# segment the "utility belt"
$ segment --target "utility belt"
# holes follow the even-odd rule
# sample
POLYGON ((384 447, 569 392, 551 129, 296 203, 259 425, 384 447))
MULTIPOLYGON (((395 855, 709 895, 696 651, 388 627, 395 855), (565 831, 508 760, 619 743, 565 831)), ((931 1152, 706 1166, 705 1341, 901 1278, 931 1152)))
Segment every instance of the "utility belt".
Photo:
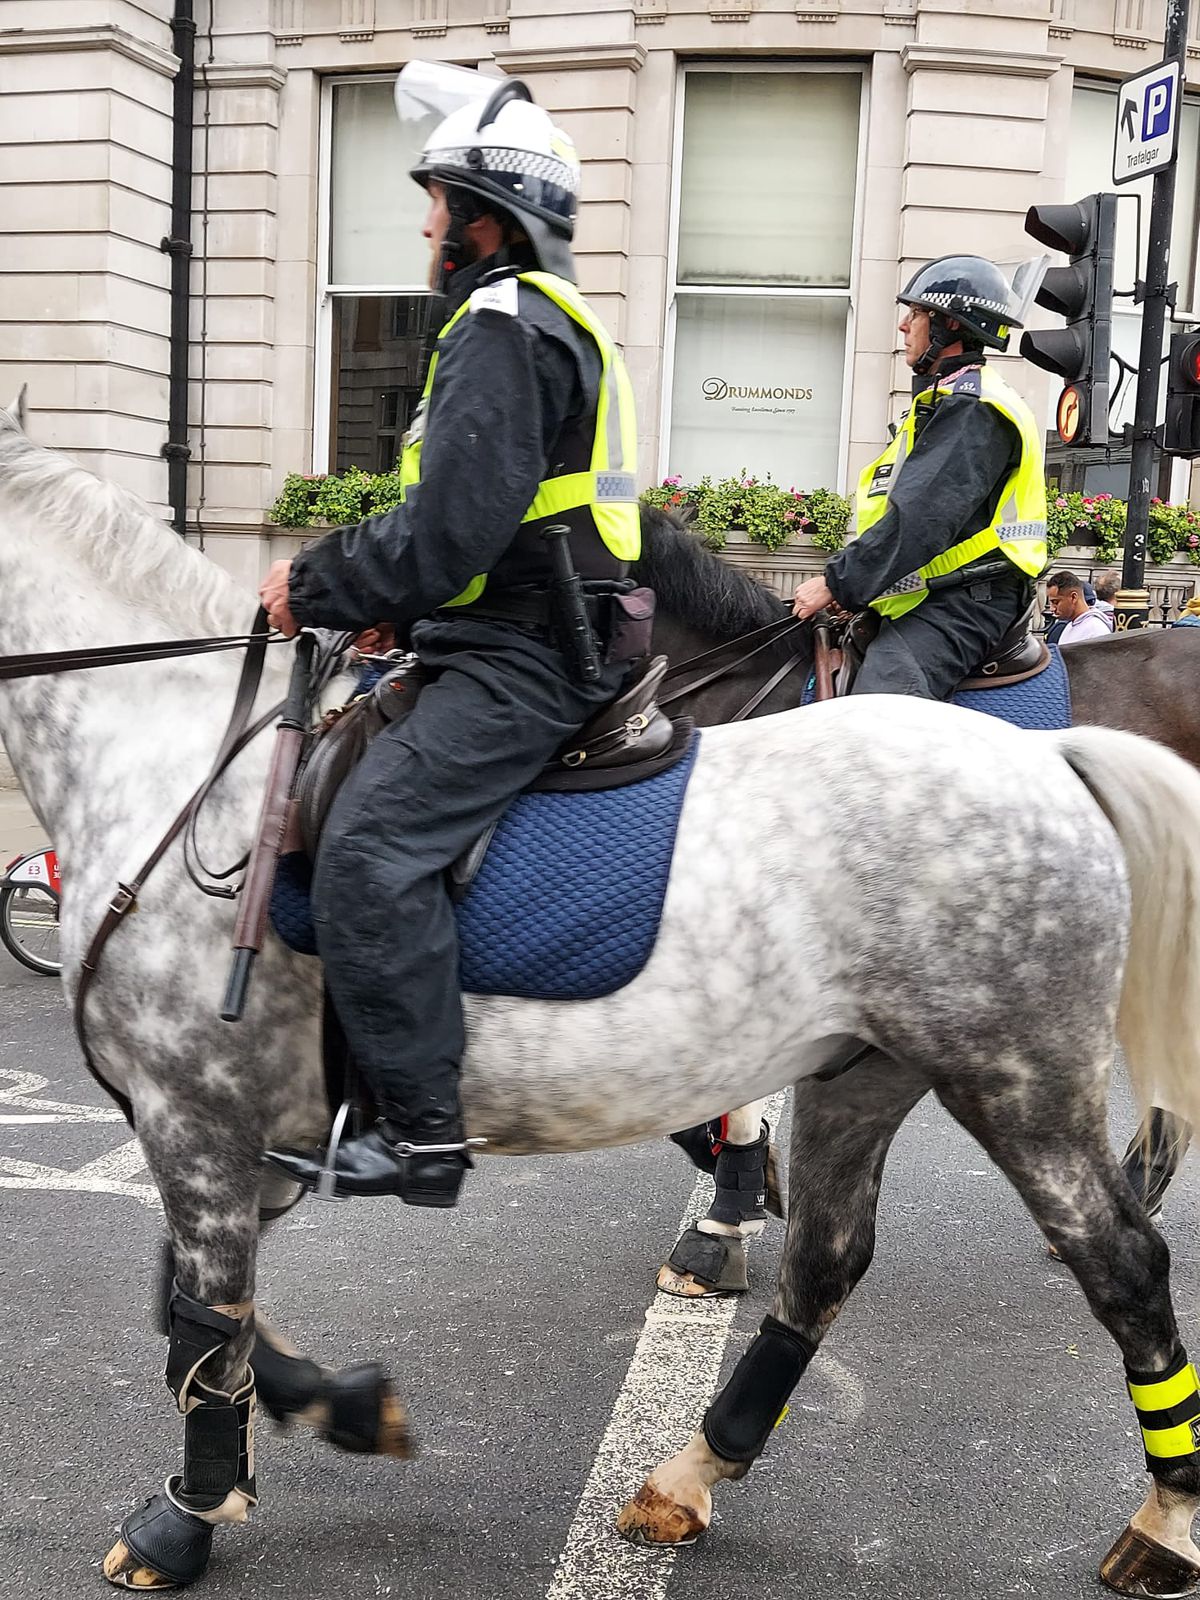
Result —
POLYGON ((577 595, 531 585, 487 591, 481 599, 466 605, 440 608, 434 615, 441 621, 475 619, 501 622, 529 630, 562 649, 572 669, 572 676, 583 682, 595 681, 602 666, 635 660, 649 653, 655 606, 653 590, 636 587, 632 580, 580 580, 577 595))
POLYGON ((976 562, 943 575, 929 577, 925 582, 926 589, 932 594, 952 589, 967 587, 972 599, 983 600, 993 598, 993 584, 998 580, 1009 580, 1009 586, 1031 592, 1035 582, 1005 557, 993 558, 976 562))

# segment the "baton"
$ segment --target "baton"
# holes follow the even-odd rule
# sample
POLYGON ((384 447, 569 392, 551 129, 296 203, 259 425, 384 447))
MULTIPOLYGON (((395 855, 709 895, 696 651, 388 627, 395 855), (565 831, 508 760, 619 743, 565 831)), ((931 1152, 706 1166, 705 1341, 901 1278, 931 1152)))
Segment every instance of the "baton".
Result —
POLYGON ((297 640, 286 702, 277 727, 276 738, 253 845, 240 893, 239 912, 233 940, 234 953, 220 1014, 222 1020, 233 1022, 242 1019, 253 961, 264 941, 277 862, 284 836, 291 793, 307 729, 312 660, 316 642, 314 635, 303 630, 297 640))

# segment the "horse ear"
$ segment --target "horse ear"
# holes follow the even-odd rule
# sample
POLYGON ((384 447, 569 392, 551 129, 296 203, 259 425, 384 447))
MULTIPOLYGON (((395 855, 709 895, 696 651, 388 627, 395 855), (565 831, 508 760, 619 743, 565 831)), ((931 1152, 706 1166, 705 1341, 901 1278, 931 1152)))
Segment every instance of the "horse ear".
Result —
POLYGON ((27 384, 23 384, 15 397, 10 403, 7 409, 9 415, 19 430, 24 433, 26 429, 27 413, 26 397, 27 393, 27 384))

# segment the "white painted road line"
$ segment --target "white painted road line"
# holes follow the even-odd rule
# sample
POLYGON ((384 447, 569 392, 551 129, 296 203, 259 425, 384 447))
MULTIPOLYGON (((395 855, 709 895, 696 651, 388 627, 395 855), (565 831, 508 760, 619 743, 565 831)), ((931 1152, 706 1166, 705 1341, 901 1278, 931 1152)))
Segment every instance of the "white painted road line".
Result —
POLYGON ((48 1079, 36 1073, 0 1068, 0 1104, 14 1106, 23 1111, 51 1113, 49 1117, 33 1119, 2 1117, 0 1121, 6 1122, 31 1120, 69 1122, 125 1122, 123 1114, 116 1106, 90 1106, 66 1103, 32 1097, 48 1086, 48 1079))
POLYGON ((66 1192, 107 1193, 131 1197, 152 1209, 161 1209, 161 1201, 155 1186, 151 1183, 137 1184, 125 1181, 129 1175, 144 1168, 145 1162, 138 1141, 132 1140, 112 1152, 73 1171, 7 1158, 0 1158, 0 1188, 66 1192))
MULTIPOLYGON (((644 1325, 545 1600, 663 1600, 677 1553, 672 1549, 654 1550, 628 1543, 615 1532, 614 1520, 620 1507, 633 1495, 648 1472, 687 1443, 714 1392, 737 1307, 737 1298, 691 1301, 657 1294, 647 1313, 644 1325)), ((712 1179, 699 1175, 678 1231, 706 1212, 713 1197, 712 1179)), ((769 1100, 766 1115, 776 1128, 786 1099, 783 1092, 769 1100)))

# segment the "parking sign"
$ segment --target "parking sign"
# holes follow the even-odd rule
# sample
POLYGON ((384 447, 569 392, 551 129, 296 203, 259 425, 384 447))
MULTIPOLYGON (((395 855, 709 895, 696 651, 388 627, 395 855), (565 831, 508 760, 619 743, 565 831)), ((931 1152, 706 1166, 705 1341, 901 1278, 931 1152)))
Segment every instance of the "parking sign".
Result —
POLYGON ((1170 59, 1121 83, 1118 94, 1113 167, 1113 183, 1119 184, 1152 174, 1170 166, 1175 159, 1179 124, 1179 98, 1180 78, 1178 61, 1170 59))

